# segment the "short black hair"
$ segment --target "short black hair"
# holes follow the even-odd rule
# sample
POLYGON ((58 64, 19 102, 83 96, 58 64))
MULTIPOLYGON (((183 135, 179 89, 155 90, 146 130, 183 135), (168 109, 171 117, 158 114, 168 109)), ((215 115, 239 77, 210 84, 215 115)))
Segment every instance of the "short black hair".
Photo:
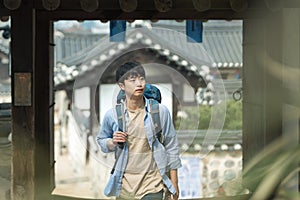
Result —
POLYGON ((145 77, 145 71, 141 64, 138 62, 134 61, 130 61, 125 63, 120 66, 119 67, 116 72, 116 82, 122 82, 123 84, 124 80, 125 80, 131 76, 140 76, 145 77))

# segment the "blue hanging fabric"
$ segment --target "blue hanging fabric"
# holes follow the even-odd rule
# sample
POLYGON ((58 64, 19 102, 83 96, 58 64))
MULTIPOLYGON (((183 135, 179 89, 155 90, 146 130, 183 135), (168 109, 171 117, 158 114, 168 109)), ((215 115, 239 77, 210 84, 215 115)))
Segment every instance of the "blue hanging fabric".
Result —
POLYGON ((186 29, 187 41, 190 42, 196 42, 200 43, 202 42, 203 34, 203 22, 200 20, 186 20, 186 29))
POLYGON ((126 21, 124 20, 111 20, 110 23, 110 41, 113 42, 125 42, 126 25, 126 21))

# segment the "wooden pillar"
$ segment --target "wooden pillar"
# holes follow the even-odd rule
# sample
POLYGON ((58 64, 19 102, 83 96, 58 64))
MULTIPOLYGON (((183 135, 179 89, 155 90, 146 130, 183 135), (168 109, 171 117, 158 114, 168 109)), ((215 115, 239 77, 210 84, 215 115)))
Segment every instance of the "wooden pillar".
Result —
MULTIPOLYGON (((283 30, 285 30, 283 34, 283 60, 284 64, 283 77, 283 85, 285 93, 283 103, 283 131, 284 137, 292 138, 293 143, 292 141, 289 145, 292 147, 299 145, 300 131, 299 129, 300 125, 300 116, 299 111, 300 105, 299 101, 300 93, 300 60, 299 56, 300 52, 300 8, 287 8, 283 10, 283 30)), ((292 181, 298 182, 298 187, 292 188, 287 188, 288 191, 294 190, 295 193, 300 191, 300 173, 290 178, 291 182, 292 181)), ((294 166, 295 170, 299 165, 299 164, 294 166)))
POLYGON ((299 109, 300 105, 299 101, 300 93, 300 57, 299 59, 300 51, 300 8, 288 8, 284 9, 283 16, 283 30, 285 30, 283 34, 283 63, 284 61, 283 70, 283 76, 282 74, 284 92, 283 107, 284 116, 283 131, 284 135, 289 137, 293 137, 295 144, 299 145, 299 109))
POLYGON ((12 155, 12 182, 11 195, 13 200, 33 200, 35 197, 35 184, 34 180, 35 174, 35 152, 36 148, 35 135, 35 113, 33 85, 34 57, 34 48, 35 40, 34 36, 35 26, 34 22, 35 18, 34 12, 30 3, 16 10, 11 12, 11 37, 12 71, 12 133, 13 152, 12 155))
POLYGON ((253 18, 244 20, 243 31, 243 60, 244 64, 243 71, 243 152, 244 164, 253 157, 267 145, 275 139, 282 135, 282 89, 281 84, 282 64, 282 12, 275 12, 268 16, 258 19, 253 18), (274 76, 272 65, 274 61, 278 63, 277 76, 274 76))
POLYGON ((263 84, 264 82, 264 68, 263 64, 264 46, 264 19, 247 19, 243 21, 243 158, 245 164, 252 157, 260 150, 262 149, 265 144, 265 140, 264 121, 264 102, 263 104, 264 96, 263 84))
POLYGON ((282 48, 283 36, 282 38, 283 26, 282 11, 279 11, 266 17, 266 21, 265 25, 266 29, 265 37, 266 41, 266 52, 264 56, 265 60, 264 65, 265 65, 264 82, 265 98, 264 102, 265 106, 265 122, 266 144, 268 144, 274 140, 279 138, 282 134, 282 101, 283 97, 282 78, 283 67, 282 56, 282 48), (276 63, 277 68, 274 70, 274 63, 276 63))
POLYGON ((51 110, 53 111, 53 95, 49 92, 52 85, 52 70, 49 66, 54 63, 50 61, 49 41, 50 35, 50 30, 49 21, 41 16, 37 16, 37 12, 31 7, 34 5, 24 3, 18 10, 12 12, 12 81, 12 90, 13 98, 12 113, 13 121, 12 125, 13 135, 12 182, 12 200, 31 200, 48 199, 51 192, 50 183, 50 173, 54 166, 50 161, 50 125, 53 120, 50 116, 51 110))
POLYGON ((40 11, 36 11, 36 17, 35 24, 36 28, 35 37, 36 42, 34 55, 35 61, 34 73, 33 74, 34 102, 35 130, 34 128, 36 146, 35 151, 35 189, 35 200, 43 199, 47 199, 51 193, 54 186, 54 141, 53 126, 54 128, 53 119, 54 106, 53 83, 53 64, 54 60, 53 55, 54 48, 52 24, 45 15, 40 11))

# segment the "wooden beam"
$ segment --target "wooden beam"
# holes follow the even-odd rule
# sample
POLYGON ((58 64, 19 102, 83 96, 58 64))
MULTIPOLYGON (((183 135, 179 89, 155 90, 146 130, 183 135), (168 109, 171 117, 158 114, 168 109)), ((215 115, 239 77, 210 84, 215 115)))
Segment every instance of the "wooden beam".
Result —
POLYGON ((248 1, 246 0, 230 0, 230 4, 232 8, 234 11, 239 12, 245 11, 248 7, 248 1))
POLYGON ((38 0, 35 5, 36 9, 46 13, 50 21, 51 20, 99 20, 104 21, 116 19, 125 20, 148 19, 157 20, 162 19, 172 19, 176 20, 191 19, 201 19, 205 20, 210 19, 218 19, 231 20, 235 19, 264 18, 266 15, 274 13, 268 9, 263 1, 258 1, 256 0, 248 2, 248 9, 238 12, 234 11, 231 6, 230 0, 211 0, 211 4, 210 9, 202 12, 199 12, 194 6, 192 1, 174 0, 172 9, 167 12, 160 12, 156 9, 153 1, 146 1, 142 3, 138 3, 137 8, 131 12, 123 12, 118 1, 101 1, 97 10, 90 12, 85 12, 81 7, 79 0, 66 0, 61 2, 59 8, 50 12, 45 10, 38 0))
POLYGON ((155 5, 155 8, 160 12, 167 12, 171 10, 173 6, 173 1, 171 0, 153 0, 155 5))
POLYGON ((82 11, 64 11, 56 10, 51 12, 43 11, 40 12, 45 12, 49 19, 54 21, 61 20, 99 20, 104 21, 116 19, 121 20, 131 20, 142 19, 147 20, 151 19, 158 20, 165 20, 170 19, 174 20, 193 19, 205 19, 203 20, 212 19, 222 19, 226 20, 241 19, 259 19, 263 18, 268 14, 262 9, 249 10, 242 12, 238 13, 232 10, 213 10, 202 12, 198 12, 194 10, 188 10, 174 9, 168 12, 163 13, 156 11, 136 11, 129 13, 123 12, 120 10, 105 10, 97 11, 90 13, 82 11))
POLYGON ((97 10, 99 6, 99 4, 98 0, 80 0, 80 4, 82 9, 87 12, 93 12, 97 10))
POLYGON ((11 10, 15 10, 19 8, 21 5, 22 0, 3 0, 3 5, 7 8, 11 10))
MULTIPOLYGON (((136 10, 141 11, 154 11, 161 10, 161 12, 165 12, 171 9, 194 10, 196 10, 200 7, 196 7, 195 2, 201 3, 197 5, 201 5, 214 10, 218 9, 227 10, 232 10, 230 0, 196 0, 192 1, 180 0, 147 0, 143 1, 138 1, 137 6, 135 3, 129 3, 132 8, 136 7, 136 10), (162 5, 168 6, 168 9, 162 9, 162 5)), ((125 5, 123 0, 91 0, 93 1, 97 1, 99 6, 96 11, 103 10, 121 10, 123 6, 130 8, 128 3, 125 5), (120 4, 120 1, 124 3, 120 4)), ((81 1, 83 0, 61 0, 59 7, 55 10, 82 10, 81 1)), ((266 6, 263 0, 248 0, 249 6, 250 9, 259 8, 265 8, 266 6)), ((35 8, 38 9, 45 10, 42 2, 46 0, 39 0, 35 2, 35 8)), ((284 1, 284 5, 298 5, 300 4, 291 0, 289 1, 284 1)), ((244 4, 245 0, 239 0, 244 4)), ((132 0, 132 2, 135 2, 135 0, 132 0)), ((281 0, 275 0, 278 1, 283 1, 281 0)), ((271 0, 264 0, 269 1, 271 0)), ((199 10, 202 11, 202 9, 199 10)))
POLYGON ((194 6, 196 10, 201 12, 209 10, 211 7, 211 0, 194 0, 192 1, 194 6))
POLYGON ((61 1, 59 0, 43 0, 42 3, 43 7, 47 10, 51 11, 57 9, 60 5, 61 1))
POLYGON ((10 15, 10 11, 8 9, 4 8, 0 8, 0 17, 7 16, 9 16, 10 15))
MULTIPOLYGON (((230 2, 233 2, 232 0, 197 0, 193 1, 179 0, 172 0, 172 9, 180 9, 183 11, 192 10, 196 10, 201 12, 209 8, 209 10, 232 10, 232 6, 230 2), (199 6, 195 5, 195 2, 201 3, 206 8, 203 10, 201 9, 199 10, 199 6)), ((57 0, 53 1, 45 0, 38 0, 34 2, 34 8, 38 10, 50 10, 70 11, 75 10, 79 11, 82 10, 82 2, 85 2, 87 0, 57 0)), ((274 2, 270 0, 252 0, 250 1, 248 0, 248 9, 263 9, 267 7, 271 9, 284 8, 300 8, 300 3, 296 0, 275 0, 274 2)), ((91 6, 92 5, 100 5, 93 8, 97 13, 97 11, 106 10, 122 10, 122 4, 121 6, 119 0, 92 0, 86 2, 92 2, 91 6)), ((154 0, 148 0, 137 3, 136 7, 136 9, 130 9, 130 12, 134 10, 141 11, 157 11, 156 5, 154 0)), ((9 9, 4 6, 4 1, 6 2, 8 0, 1 0, 0 9, 4 8, 4 9, 9 11, 9 9)), ((239 4, 244 4, 245 0, 238 0, 234 2, 237 2, 239 4)), ((25 0, 21 1, 21 7, 24 1, 25 0)))
POLYGON ((134 12, 132 11, 136 10, 138 4, 137 0, 119 0, 120 8, 123 10, 121 11, 128 12, 134 12))

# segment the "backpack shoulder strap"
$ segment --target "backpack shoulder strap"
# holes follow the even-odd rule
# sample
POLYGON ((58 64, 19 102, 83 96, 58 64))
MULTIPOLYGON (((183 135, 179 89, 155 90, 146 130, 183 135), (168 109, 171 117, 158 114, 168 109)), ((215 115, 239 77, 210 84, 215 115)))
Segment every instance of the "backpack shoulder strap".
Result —
POLYGON ((161 124, 160 119, 159 107, 159 103, 155 100, 153 99, 149 99, 150 103, 151 110, 151 114, 155 129, 156 136, 159 141, 159 142, 163 144, 164 140, 162 132, 161 124))
MULTIPOLYGON (((115 107, 116 111, 118 124, 118 128, 120 132, 121 131, 125 130, 125 126, 124 119, 125 121, 124 108, 124 104, 125 103, 121 102, 117 104, 116 105, 115 107)), ((113 167, 111 171, 111 174, 113 174, 116 166, 117 160, 119 159, 122 149, 125 146, 121 143, 119 143, 116 148, 115 155, 115 162, 113 167)))
POLYGON ((121 131, 125 130, 125 126, 124 119, 125 121, 124 109, 124 105, 122 102, 118 104, 116 104, 116 110, 118 125, 119 131, 121 131))

